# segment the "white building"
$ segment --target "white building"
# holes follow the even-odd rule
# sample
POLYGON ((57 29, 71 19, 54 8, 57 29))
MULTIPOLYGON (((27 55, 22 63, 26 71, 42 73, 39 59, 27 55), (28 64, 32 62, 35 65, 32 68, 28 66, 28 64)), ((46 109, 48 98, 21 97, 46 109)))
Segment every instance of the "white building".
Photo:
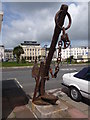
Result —
POLYGON ((4 60, 4 46, 2 45, 0 45, 0 62, 4 60))
MULTIPOLYGON (((41 51, 41 57, 42 59, 48 56, 48 55, 50 48, 42 48, 41 51)), ((53 56, 52 61, 56 61, 57 59, 57 51, 55 51, 53 56)))
POLYGON ((24 50, 24 54, 21 55, 21 57, 26 59, 26 61, 32 62, 30 61, 35 61, 35 59, 39 60, 39 58, 41 55, 41 48, 40 44, 37 43, 37 41, 23 41, 25 42, 20 44, 22 45, 20 45, 23 49, 24 50))
POLYGON ((66 49, 62 49, 61 54, 62 56, 62 60, 64 60, 70 57, 71 56, 73 56, 74 59, 83 58, 85 56, 86 58, 86 55, 88 59, 88 49, 89 51, 88 47, 74 47, 76 48, 72 47, 70 49, 70 47, 66 49))
POLYGON ((13 50, 11 49, 5 49, 4 53, 5 59, 6 60, 12 61, 14 57, 13 56, 13 50))

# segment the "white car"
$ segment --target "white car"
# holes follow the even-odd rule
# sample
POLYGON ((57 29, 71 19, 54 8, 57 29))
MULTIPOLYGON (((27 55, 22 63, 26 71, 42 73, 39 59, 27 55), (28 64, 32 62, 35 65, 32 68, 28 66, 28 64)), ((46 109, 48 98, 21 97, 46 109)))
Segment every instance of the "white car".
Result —
POLYGON ((81 71, 72 73, 68 73, 63 75, 63 80, 62 85, 63 85, 69 88, 69 93, 71 94, 69 94, 72 99, 78 102, 79 101, 81 101, 82 97, 82 96, 86 98, 89 98, 90 100, 90 89, 89 91, 90 87, 90 67, 85 67, 87 68, 83 68, 81 71))

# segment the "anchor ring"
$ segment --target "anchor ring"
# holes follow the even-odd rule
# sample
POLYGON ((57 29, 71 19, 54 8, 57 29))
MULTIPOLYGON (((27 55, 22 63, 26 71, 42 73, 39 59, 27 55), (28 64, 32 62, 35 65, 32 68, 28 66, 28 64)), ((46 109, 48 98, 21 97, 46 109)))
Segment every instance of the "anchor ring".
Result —
MULTIPOLYGON (((59 11, 58 11, 55 17, 55 22, 58 27, 62 30, 63 30, 63 27, 60 26, 58 22, 58 15, 62 13, 63 12, 65 11, 61 10, 59 11)), ((69 20, 69 23, 65 29, 66 30, 70 28, 71 24, 71 17, 69 13, 67 11, 66 14, 69 20)))

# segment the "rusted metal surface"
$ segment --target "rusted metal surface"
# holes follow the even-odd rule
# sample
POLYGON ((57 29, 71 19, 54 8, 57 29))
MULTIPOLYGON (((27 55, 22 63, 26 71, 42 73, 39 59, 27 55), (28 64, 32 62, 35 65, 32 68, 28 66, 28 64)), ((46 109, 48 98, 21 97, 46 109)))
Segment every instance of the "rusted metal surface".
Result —
MULTIPOLYGON (((45 84, 46 80, 49 80, 49 69, 52 76, 53 77, 57 77, 57 74, 59 70, 59 64, 61 60, 61 48, 63 43, 63 47, 66 48, 69 46, 70 42, 69 37, 68 39, 68 35, 69 34, 65 33, 65 30, 69 29, 71 25, 71 19, 70 14, 66 11, 68 11, 68 6, 66 5, 62 5, 60 10, 56 13, 55 20, 55 24, 56 22, 55 26, 54 33, 53 35, 51 44, 50 49, 48 55, 46 59, 46 61, 42 62, 41 61, 40 68, 38 71, 38 66, 37 68, 36 66, 37 70, 34 70, 33 75, 34 76, 36 80, 36 83, 33 99, 34 104, 36 100, 38 101, 39 98, 39 103, 37 102, 37 104, 42 104, 40 102, 40 98, 42 102, 43 99, 44 102, 48 102, 52 104, 52 103, 55 104, 57 100, 57 97, 48 94, 48 96, 45 92, 45 84), (57 65, 55 69, 55 73, 53 75, 52 73, 52 69, 51 71, 50 66, 53 56, 54 53, 56 48, 56 45, 58 41, 59 36, 61 32, 61 30, 63 31, 63 35, 62 35, 60 40, 58 44, 59 46, 59 50, 57 62, 57 65), (66 15, 68 16, 69 22, 68 26, 65 28, 61 26, 63 26, 66 15), (37 92, 39 92, 39 93, 38 97, 36 97, 37 92), (38 73, 39 74, 35 73, 35 72, 36 71, 36 72, 39 71, 38 73)), ((33 69, 35 69, 34 67, 33 69)))
POLYGON ((51 94, 43 94, 45 95, 41 96, 41 99, 51 104, 55 105, 57 100, 58 100, 58 97, 55 96, 51 94))
POLYGON ((33 78, 37 78, 39 76, 39 72, 40 68, 38 66, 37 62, 35 62, 32 70, 32 76, 33 78))
POLYGON ((67 33, 65 33, 65 28, 63 27, 62 31, 63 29, 63 35, 61 36, 61 40, 60 40, 62 44, 63 48, 64 49, 68 48, 70 44, 70 41, 67 33))

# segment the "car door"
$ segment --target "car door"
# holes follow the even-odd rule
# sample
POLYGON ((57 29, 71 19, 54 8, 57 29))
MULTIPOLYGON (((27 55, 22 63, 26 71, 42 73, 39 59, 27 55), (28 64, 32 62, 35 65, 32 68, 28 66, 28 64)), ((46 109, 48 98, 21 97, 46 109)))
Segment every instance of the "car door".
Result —
POLYGON ((88 81, 87 80, 78 78, 76 84, 78 88, 79 88, 82 95, 83 96, 88 98, 88 81))
POLYGON ((85 78, 86 81, 88 86, 88 90, 86 92, 88 93, 88 97, 90 100, 90 70, 89 70, 86 75, 85 78))

